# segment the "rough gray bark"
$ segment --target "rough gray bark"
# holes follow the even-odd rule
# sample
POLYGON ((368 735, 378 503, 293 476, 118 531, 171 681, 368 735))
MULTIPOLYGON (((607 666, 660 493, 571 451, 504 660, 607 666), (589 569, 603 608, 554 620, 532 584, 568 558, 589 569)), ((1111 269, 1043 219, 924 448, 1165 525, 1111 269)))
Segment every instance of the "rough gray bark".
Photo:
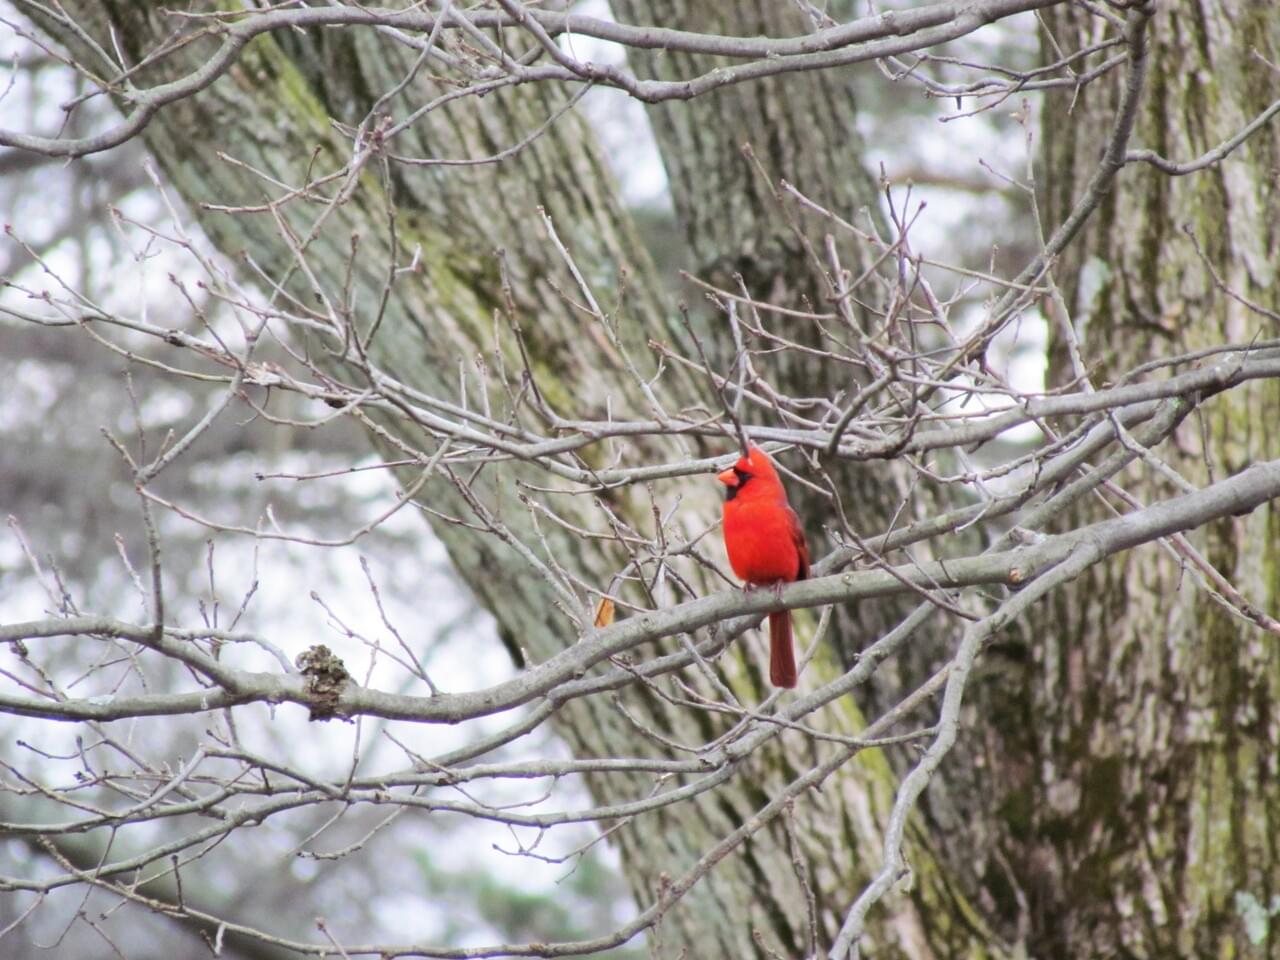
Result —
MULTIPOLYGON (((681 227, 694 259, 689 272, 731 291, 741 282, 759 301, 829 311, 834 299, 833 272, 825 254, 825 239, 836 233, 844 267, 857 273, 867 268, 877 252, 840 234, 829 221, 780 194, 783 180, 827 210, 888 236, 877 183, 865 168, 851 79, 845 71, 830 70, 789 75, 723 89, 686 103, 664 103, 649 108, 681 227)), ((911 853, 916 882, 912 895, 892 902, 900 930, 911 932, 900 942, 910 955, 954 955, 974 949, 996 949, 977 910, 967 901, 978 887, 961 879, 968 871, 971 851, 985 840, 985 829, 973 816, 980 807, 969 744, 964 744, 932 790, 933 801, 919 823, 911 853)), ((826 463, 860 531, 880 530, 937 513, 946 495, 914 484, 911 472, 894 460, 865 463, 826 463)), ((674 0, 651 3, 616 0, 614 8, 627 23, 680 24, 684 29, 742 35, 801 36, 812 26, 798 6, 751 0, 735 4, 707 4, 674 0)), ((926 621, 904 650, 880 665, 872 683, 858 694, 859 707, 875 717, 929 677, 950 655, 950 632, 926 621)), ((913 597, 842 605, 833 610, 830 642, 838 663, 848 666, 866 646, 901 622, 917 603, 913 597)), ((853 387, 854 373, 813 356, 790 352, 775 358, 767 373, 792 395, 834 396, 853 387)), ((664 78, 699 75, 727 62, 710 56, 665 51, 633 52, 632 59, 649 75, 664 78)), ((814 322, 786 317, 766 317, 766 324, 791 340, 822 348, 830 346, 814 322)), ((861 887, 882 856, 865 835, 859 845, 864 868, 841 876, 845 890, 861 887)), ((790 493, 802 517, 829 517, 830 501, 803 486, 790 493)), ((723 315, 711 315, 708 343, 727 367, 733 348, 723 315)), ((900 775, 914 759, 908 752, 889 750, 887 770, 900 775)), ((848 849, 817 846, 813 851, 817 864, 848 849)), ((811 545, 823 540, 815 522, 809 531, 811 545)), ((915 559, 928 558, 928 547, 916 546, 915 559)), ((878 318, 867 316, 865 326, 874 329, 878 318)))
MULTIPOLYGON (((997 924, 1010 937, 1022 935, 1032 956, 1271 957, 1280 949, 1275 920, 1246 925, 1250 912, 1266 913, 1280 885, 1277 849, 1280 648, 1275 637, 1225 613, 1195 582, 1195 574, 1154 544, 1091 570, 1021 630, 998 684, 983 699, 990 745, 999 856, 988 868, 997 924)), ((1280 128, 1273 121, 1220 165, 1174 179, 1143 163, 1126 168, 1095 218, 1062 260, 1059 278, 1085 356, 1099 358, 1096 383, 1151 357, 1275 335, 1275 321, 1250 310, 1218 286, 1211 270, 1238 295, 1274 312, 1280 305, 1276 168, 1280 152, 1280 128)), ((1280 76, 1272 66, 1280 53, 1280 20, 1262 4, 1189 2, 1161 6, 1151 23, 1151 82, 1132 145, 1187 162, 1232 137, 1280 94, 1280 76)), ((1228 475, 1279 450, 1280 392, 1272 381, 1216 398, 1155 452, 1197 483, 1228 475)), ((1040 175, 1042 205, 1054 224, 1066 215, 1093 167, 1120 93, 1115 80, 1053 95, 1045 102, 1040 175)), ((1210 525, 1191 540, 1257 608, 1274 612, 1280 604, 1277 510, 1274 503, 1249 515, 1210 525)), ((1092 19, 1065 5, 1046 14, 1049 30, 1067 48, 1086 43, 1092 19)), ((1121 485, 1144 502, 1169 492, 1168 482, 1148 468, 1132 468, 1121 485)), ((1065 344, 1056 325, 1049 370, 1060 383, 1070 377, 1065 344)), ((1107 513, 1096 501, 1062 521, 1072 526, 1107 513)))
MULTIPOLYGON (((729 290, 738 289, 734 274, 762 302, 830 310, 834 286, 823 240, 836 231, 826 219, 778 195, 780 181, 793 184, 819 205, 861 226, 873 224, 887 236, 877 183, 865 168, 851 80, 847 72, 832 70, 789 75, 723 89, 687 103, 664 103, 648 108, 669 178, 676 213, 694 259, 690 271, 729 290)), ((895 908, 921 928, 909 951, 935 950, 942 957, 974 949, 999 950, 971 899, 982 887, 970 879, 973 850, 982 849, 988 837, 980 785, 974 771, 982 762, 976 742, 965 740, 933 786, 910 853, 917 878, 913 898, 902 898, 895 908)), ((897 461, 828 464, 859 530, 870 531, 935 515, 947 494, 915 484, 911 472, 897 461)), ((656 3, 616 0, 613 7, 627 23, 680 24, 684 29, 742 35, 799 36, 812 27, 798 6, 753 0, 730 5, 668 0, 656 3)), ((927 621, 905 649, 883 664, 858 700, 869 716, 876 716, 926 679, 951 656, 952 631, 927 621)), ((831 643, 841 663, 850 664, 862 649, 902 621, 916 604, 916 597, 841 606, 832 611, 831 643)), ((798 353, 787 353, 768 368, 782 389, 798 394, 834 396, 851 385, 849 369, 798 353)), ((727 62, 709 56, 657 51, 631 54, 648 75, 666 78, 701 74, 727 62)), ((823 334, 809 321, 770 316, 766 322, 791 340, 824 347, 823 334)), ((821 495, 801 487, 790 494, 803 516, 829 517, 831 504, 821 495)), ((838 238, 846 269, 865 270, 877 252, 838 238)), ((711 316, 709 344, 728 363, 733 347, 722 316, 711 316)), ((902 774, 914 758, 910 753, 892 750, 886 755, 893 773, 902 774)), ((867 850, 864 863, 879 862, 879 850, 867 850)), ((924 560, 929 547, 917 545, 912 556, 924 560)), ((809 530, 811 545, 821 533, 809 530)))

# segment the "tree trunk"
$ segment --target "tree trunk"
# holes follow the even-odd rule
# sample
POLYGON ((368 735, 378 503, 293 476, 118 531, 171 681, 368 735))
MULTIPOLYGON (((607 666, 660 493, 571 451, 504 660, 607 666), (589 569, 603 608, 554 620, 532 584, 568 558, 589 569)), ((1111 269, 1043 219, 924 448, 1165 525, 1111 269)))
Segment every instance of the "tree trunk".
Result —
MULTIPOLYGON (((1277 854, 1280 658, 1277 638, 1225 612, 1199 584, 1199 576, 1161 546, 1149 545, 1093 569, 1050 601, 1019 634, 1026 656, 986 698, 994 736, 993 809, 1002 812, 998 849, 1013 869, 991 884, 1000 926, 1011 937, 1021 928, 1033 956, 1270 957, 1280 950, 1272 898, 1280 891, 1280 858, 1277 854)), ((1277 203, 1280 127, 1272 121, 1221 164, 1175 179, 1145 164, 1130 164, 1062 262, 1058 277, 1084 356, 1102 360, 1091 372, 1097 384, 1147 359, 1275 335, 1275 323, 1219 288, 1213 272, 1238 296, 1273 311, 1279 309, 1277 203)), ((1151 22, 1149 85, 1131 145, 1180 161, 1193 160, 1238 132, 1280 94, 1274 63, 1280 53, 1280 20, 1264 4, 1192 2, 1160 6, 1151 22)), ((1263 380, 1212 399, 1154 454, 1199 484, 1280 453, 1280 385, 1263 380)), ((1120 97, 1120 76, 1079 90, 1059 90, 1044 103, 1041 207, 1056 222, 1064 219, 1094 168, 1120 97)), ((1275 503, 1196 532, 1192 544, 1257 607, 1274 614, 1280 605, 1280 522, 1275 503)), ((1086 45, 1096 20, 1065 4, 1045 13, 1046 26, 1064 49, 1086 45)), ((1171 491, 1160 472, 1139 464, 1117 478, 1130 494, 1146 502, 1171 491)), ((1053 315, 1050 372, 1058 384, 1072 377, 1059 314, 1053 315)), ((1109 514, 1097 499, 1061 522, 1074 526, 1109 514)))
MULTIPOLYGON (((760 301, 797 310, 831 311, 837 279, 825 252, 827 239, 834 238, 844 268, 856 275, 870 267, 879 252, 834 227, 829 220, 786 197, 779 188, 784 180, 824 209, 888 237, 877 184, 866 168, 849 72, 823 69, 722 88, 691 101, 661 103, 649 108, 678 220, 693 258, 689 272, 726 290, 744 288, 760 301)), ((999 956, 1001 949, 971 898, 981 887, 970 878, 974 850, 984 848, 989 828, 975 816, 984 809, 971 741, 958 745, 946 770, 936 778, 912 836, 910 857, 915 878, 910 897, 888 898, 886 926, 868 938, 882 949, 900 949, 911 956, 999 956)), ((922 484, 899 461, 825 463, 860 534, 933 517, 949 495, 922 484)), ((714 34, 796 36, 813 29, 800 6, 759 0, 712 4, 675 0, 614 0, 613 7, 622 20, 714 34)), ((836 814, 848 824, 843 845, 831 847, 821 817, 807 821, 813 832, 814 870, 830 879, 819 892, 825 941, 830 942, 849 903, 882 860, 879 832, 887 807, 880 803, 870 809, 877 821, 857 827, 848 810, 865 808, 865 801, 848 796, 836 814), (832 873, 831 857, 846 858, 852 845, 860 862, 832 873)), ((935 619, 914 630, 911 641, 878 667, 872 681, 858 691, 855 726, 884 712, 936 671, 951 655, 952 630, 935 619)), ((919 602, 907 596, 835 607, 826 640, 833 658, 820 654, 812 669, 827 678, 850 666, 867 646, 896 627, 919 602)), ((789 395, 835 397, 857 388, 856 373, 811 354, 788 350, 768 358, 761 374, 789 395)), ((731 61, 711 56, 660 50, 630 52, 638 73, 663 79, 701 75, 731 61)), ((830 499, 805 487, 794 487, 789 496, 807 522, 811 549, 821 557, 831 545, 822 531, 832 527, 830 499)), ((761 325, 790 340, 818 348, 831 348, 814 321, 762 314, 761 325)), ((708 316, 707 348, 728 370, 735 349, 724 316, 708 316)), ((872 795, 890 788, 915 759, 909 751, 891 750, 872 795)), ((913 545, 910 558, 934 559, 928 543, 913 545)), ((875 328, 884 318, 859 315, 865 329, 875 328)), ((904 562, 905 553, 888 553, 886 562, 904 562)), ((970 540, 972 534, 955 534, 952 541, 970 540)))

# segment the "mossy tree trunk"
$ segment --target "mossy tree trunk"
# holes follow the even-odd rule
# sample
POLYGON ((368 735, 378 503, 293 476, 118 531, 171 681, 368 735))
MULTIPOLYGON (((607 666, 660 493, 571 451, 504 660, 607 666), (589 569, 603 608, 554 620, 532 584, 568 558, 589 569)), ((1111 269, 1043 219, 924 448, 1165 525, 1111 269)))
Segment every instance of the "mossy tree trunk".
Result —
MULTIPOLYGON (((1003 819, 998 846, 1006 880, 992 883, 1007 934, 1022 930, 1033 956, 1270 957, 1280 952, 1280 924, 1267 915, 1280 888, 1280 779, 1280 640, 1214 604, 1193 570, 1159 545, 1149 545, 1094 569, 1052 599, 1019 634, 1025 658, 988 691, 984 706, 993 720, 993 811, 1003 819)), ((1250 309, 1217 284, 1269 311, 1280 309, 1280 187, 1280 126, 1272 122, 1221 164, 1174 179, 1144 163, 1128 165, 1057 271, 1071 319, 1097 385, 1151 358, 1276 336, 1275 318, 1250 309)), ((1151 23, 1150 82, 1132 144, 1177 161, 1191 161, 1236 134, 1280 94, 1280 33, 1280 19, 1265 4, 1192 2, 1161 5, 1151 23)), ((1280 454, 1280 387, 1268 380, 1214 398, 1153 453, 1197 485, 1280 454)), ((1055 223, 1065 217, 1094 168, 1119 99, 1119 79, 1049 96, 1044 105, 1039 179, 1043 207, 1055 223)), ((1280 606, 1280 519, 1275 504, 1198 530, 1191 542, 1255 607, 1274 614, 1280 606)), ((1096 20, 1063 5, 1047 13, 1046 26, 1061 45, 1084 45, 1096 20)), ((1168 478, 1140 463, 1117 480, 1143 503, 1174 492, 1168 478)), ((1051 316, 1050 381, 1063 384, 1072 377, 1060 314, 1051 316)), ((1127 507, 1105 495, 1062 521, 1073 526, 1127 507)))

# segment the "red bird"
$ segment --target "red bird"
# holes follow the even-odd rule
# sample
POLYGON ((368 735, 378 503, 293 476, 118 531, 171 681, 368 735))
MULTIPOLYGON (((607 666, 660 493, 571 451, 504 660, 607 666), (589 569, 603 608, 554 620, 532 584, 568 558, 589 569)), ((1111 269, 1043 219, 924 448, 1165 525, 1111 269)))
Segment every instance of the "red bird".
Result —
MULTIPOLYGON (((736 575, 751 585, 776 585, 808 578, 810 566, 809 551, 796 513, 791 509, 777 472, 769 456, 759 448, 753 446, 736 464, 718 475, 718 480, 728 487, 723 512, 723 536, 730 563, 736 575)), ((774 686, 792 688, 797 681, 790 610, 769 614, 770 640, 770 679, 774 686)))

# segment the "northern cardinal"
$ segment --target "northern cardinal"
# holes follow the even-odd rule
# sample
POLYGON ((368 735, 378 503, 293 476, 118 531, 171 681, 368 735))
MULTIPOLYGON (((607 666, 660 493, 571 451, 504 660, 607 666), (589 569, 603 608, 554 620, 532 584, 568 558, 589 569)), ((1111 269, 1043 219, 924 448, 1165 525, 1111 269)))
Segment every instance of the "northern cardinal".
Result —
MULTIPOLYGON (((736 575, 751 585, 776 585, 808 578, 810 565, 809 552, 798 517, 789 505, 784 489, 770 457, 760 448, 752 446, 734 466, 717 475, 727 489, 723 513, 723 536, 730 564, 736 575)), ((770 679, 775 686, 790 688, 796 685, 797 677, 790 610, 769 614, 770 644, 770 679)))

